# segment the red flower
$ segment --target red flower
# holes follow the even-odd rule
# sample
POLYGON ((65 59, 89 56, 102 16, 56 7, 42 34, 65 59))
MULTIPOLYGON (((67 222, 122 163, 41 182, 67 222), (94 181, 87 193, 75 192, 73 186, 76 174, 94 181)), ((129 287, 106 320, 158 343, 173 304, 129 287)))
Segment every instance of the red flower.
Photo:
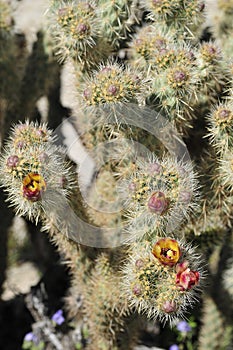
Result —
POLYGON ((182 291, 191 289, 196 285, 198 284, 200 275, 199 272, 191 270, 188 267, 188 263, 189 262, 185 261, 184 262, 177 264, 176 269, 177 273, 176 278, 176 284, 182 291))

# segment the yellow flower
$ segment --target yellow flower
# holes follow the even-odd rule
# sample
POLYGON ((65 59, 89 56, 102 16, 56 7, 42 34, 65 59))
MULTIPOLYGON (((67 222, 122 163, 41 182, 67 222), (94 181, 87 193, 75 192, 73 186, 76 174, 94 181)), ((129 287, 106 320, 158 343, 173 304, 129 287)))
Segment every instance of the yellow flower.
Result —
POLYGON ((162 239, 161 239, 153 246, 152 253, 162 264, 166 265, 171 266, 175 265, 178 261, 181 255, 181 253, 179 245, 177 241, 173 239, 169 238, 164 238, 162 239))

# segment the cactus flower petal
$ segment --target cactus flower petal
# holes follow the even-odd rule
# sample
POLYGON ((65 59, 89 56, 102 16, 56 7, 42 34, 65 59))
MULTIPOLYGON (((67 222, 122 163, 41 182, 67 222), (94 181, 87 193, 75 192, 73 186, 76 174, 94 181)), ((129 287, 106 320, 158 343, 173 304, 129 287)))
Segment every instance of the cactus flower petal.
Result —
POLYGON ((188 267, 188 262, 186 261, 183 262, 177 265, 176 269, 177 273, 176 278, 176 284, 182 291, 191 289, 196 285, 198 284, 200 275, 198 271, 189 270, 191 269, 189 268, 188 267))
POLYGON ((44 180, 42 176, 40 174, 34 173, 29 173, 23 180, 23 195, 27 200, 32 201, 34 202, 39 200, 41 197, 41 193, 46 190, 46 185, 44 180))
POLYGON ((166 265, 171 266, 175 265, 178 261, 181 255, 181 253, 179 245, 177 241, 173 239, 169 238, 164 238, 162 239, 161 239, 153 246, 152 253, 162 264, 166 265))

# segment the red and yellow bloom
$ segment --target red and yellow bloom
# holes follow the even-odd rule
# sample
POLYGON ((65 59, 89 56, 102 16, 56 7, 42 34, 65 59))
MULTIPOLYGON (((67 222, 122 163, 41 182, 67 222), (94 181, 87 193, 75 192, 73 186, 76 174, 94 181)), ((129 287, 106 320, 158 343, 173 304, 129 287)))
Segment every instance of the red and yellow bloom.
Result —
POLYGON ((153 246, 152 253, 162 264, 166 265, 171 266, 175 265, 178 261, 181 255, 181 251, 178 243, 176 240, 169 238, 165 238, 161 239, 153 246))
POLYGON ((46 184, 43 178, 40 174, 34 173, 29 173, 28 175, 24 177, 23 182, 22 191, 23 189, 23 195, 26 199, 34 202, 39 200, 41 197, 41 193, 45 191, 46 189, 46 184))

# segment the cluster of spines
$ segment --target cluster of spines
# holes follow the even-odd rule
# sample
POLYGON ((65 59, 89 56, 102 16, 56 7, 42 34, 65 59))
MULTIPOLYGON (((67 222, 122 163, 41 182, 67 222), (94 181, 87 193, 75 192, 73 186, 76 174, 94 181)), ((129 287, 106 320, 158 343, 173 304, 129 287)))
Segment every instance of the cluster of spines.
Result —
POLYGON ((121 41, 126 40, 131 31, 131 26, 139 21, 138 20, 135 13, 136 9, 136 5, 134 0, 130 0, 124 1, 119 0, 112 2, 113 1, 100 0, 98 3, 97 12, 100 18, 101 24, 101 34, 104 35, 112 48, 115 49, 119 46, 121 41))
POLYGON ((107 62, 108 63, 100 65, 99 69, 92 72, 91 76, 82 84, 82 89, 81 93, 82 103, 83 106, 99 106, 104 105, 110 106, 116 104, 130 102, 136 102, 138 97, 142 91, 143 85, 143 80, 140 73, 130 67, 124 67, 120 64, 107 62))
POLYGON ((213 146, 217 156, 216 161, 218 165, 215 176, 215 180, 213 188, 217 193, 218 188, 221 187, 225 197, 222 207, 226 207, 228 216, 232 213, 232 192, 233 188, 232 184, 233 176, 233 141, 232 137, 233 133, 233 106, 231 98, 230 99, 228 95, 228 99, 212 107, 212 110, 207 119, 208 121, 208 135, 210 142, 213 146))
POLYGON ((126 214, 128 224, 127 228, 129 240, 141 239, 147 235, 151 227, 162 235, 180 225, 183 221, 196 206, 197 190, 197 181, 194 174, 191 163, 185 163, 179 162, 173 158, 166 156, 161 160, 153 156, 152 159, 145 160, 137 164, 135 170, 128 175, 119 188, 124 197, 125 204, 124 207, 126 214))
POLYGON ((72 58, 82 63, 86 63, 93 60, 95 61, 95 57, 94 53, 99 53, 99 44, 98 40, 99 36, 99 29, 100 23, 96 13, 96 3, 92 1, 60 1, 62 2, 52 1, 48 12, 48 16, 50 20, 50 30, 54 43, 54 50, 60 61, 64 61, 68 58, 72 58))
POLYGON ((233 104, 231 100, 224 102, 213 107, 211 112, 208 117, 209 125, 209 134, 210 140, 216 148, 217 152, 221 154, 225 153, 228 149, 233 149, 233 104))
POLYGON ((142 0, 141 3, 142 5, 149 13, 148 17, 153 21, 163 23, 168 26, 181 37, 186 38, 192 38, 197 31, 199 26, 203 20, 204 16, 204 2, 200 0, 189 1, 185 0, 175 0, 171 2, 167 0, 142 0))
POLYGON ((131 27, 136 20, 134 1, 87 1, 70 0, 61 2, 51 1, 50 7, 48 11, 48 17, 51 23, 50 28, 51 35, 55 42, 54 49, 61 62, 71 58, 89 67, 99 62, 110 55, 119 45, 120 41, 125 40, 127 37, 131 27))
POLYGON ((172 37, 167 28, 159 27, 155 25, 150 24, 146 24, 137 30, 137 31, 129 45, 129 56, 131 64, 135 65, 136 63, 140 67, 147 69, 151 66, 156 65, 156 56, 158 56, 158 51, 166 48, 171 41, 172 43, 172 37))

